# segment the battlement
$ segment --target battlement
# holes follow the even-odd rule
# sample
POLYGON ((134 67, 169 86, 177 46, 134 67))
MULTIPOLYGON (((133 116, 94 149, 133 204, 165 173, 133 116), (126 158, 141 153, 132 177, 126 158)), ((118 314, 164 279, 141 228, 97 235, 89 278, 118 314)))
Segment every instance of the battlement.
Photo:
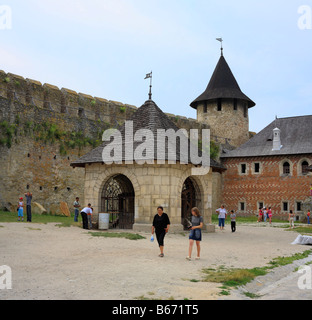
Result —
MULTIPOLYGON (((85 118, 111 124, 114 126, 123 122, 127 119, 137 110, 136 106, 92 96, 84 93, 78 93, 71 89, 63 88, 59 89, 57 86, 47 83, 43 84, 39 81, 30 79, 0 70, 0 96, 12 101, 17 101, 25 105, 33 106, 69 116, 75 118, 85 118)), ((197 120, 175 115, 169 114, 167 115, 176 122, 188 123, 188 126, 197 128, 198 124, 197 120)))

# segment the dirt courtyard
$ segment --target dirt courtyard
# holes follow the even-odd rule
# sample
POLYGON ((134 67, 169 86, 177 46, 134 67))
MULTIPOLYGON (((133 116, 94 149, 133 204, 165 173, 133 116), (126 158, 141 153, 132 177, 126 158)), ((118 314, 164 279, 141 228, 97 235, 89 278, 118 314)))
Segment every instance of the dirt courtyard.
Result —
POLYGON ((280 256, 289 256, 307 250, 306 246, 296 246, 290 245, 298 235, 293 232, 288 232, 280 228, 248 226, 238 226, 238 233, 232 234, 228 226, 225 231, 216 230, 215 234, 204 234, 202 244, 202 259, 198 261, 186 261, 188 250, 188 237, 181 234, 169 234, 165 240, 165 258, 159 258, 157 243, 150 243, 150 234, 141 234, 147 239, 134 241, 116 238, 93 237, 85 230, 76 227, 60 228, 53 224, 29 224, 25 223, 0 223, 0 264, 12 267, 12 290, 0 290, 0 300, 78 300, 125 300, 133 300, 140 297, 155 299, 185 299, 200 300, 219 299, 220 284, 189 281, 193 279, 199 280, 203 277, 202 268, 219 266, 251 268, 264 266, 273 258, 280 256))

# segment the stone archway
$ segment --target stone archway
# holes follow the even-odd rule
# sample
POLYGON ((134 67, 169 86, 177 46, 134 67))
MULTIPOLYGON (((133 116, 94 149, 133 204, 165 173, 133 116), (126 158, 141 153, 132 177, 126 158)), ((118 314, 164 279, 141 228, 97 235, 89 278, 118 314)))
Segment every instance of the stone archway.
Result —
POLYGON ((106 182, 103 187, 101 194, 101 212, 110 213, 110 229, 132 229, 135 221, 135 193, 133 185, 131 181, 125 175, 121 174, 117 174, 110 177, 106 182))
POLYGON ((199 187, 194 179, 190 177, 188 177, 184 182, 182 190, 181 199, 181 223, 184 227, 185 230, 187 230, 189 225, 190 225, 191 217, 192 217, 191 210, 192 208, 197 207, 201 208, 202 201, 201 197, 201 193, 199 187))

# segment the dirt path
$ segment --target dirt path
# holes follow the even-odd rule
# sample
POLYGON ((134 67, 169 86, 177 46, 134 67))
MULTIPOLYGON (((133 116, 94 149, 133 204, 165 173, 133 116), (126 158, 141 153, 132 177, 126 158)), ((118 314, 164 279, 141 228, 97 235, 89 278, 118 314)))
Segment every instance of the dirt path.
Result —
POLYGON ((164 259, 159 258, 157 244, 149 241, 149 234, 143 234, 147 240, 130 241, 125 239, 96 238, 79 228, 60 228, 52 224, 1 223, 0 234, 0 265, 9 265, 12 270, 12 290, 0 290, 0 299, 52 299, 56 300, 65 299, 103 299, 107 300, 124 299, 132 300, 138 297, 157 299, 194 299, 203 300, 220 298, 218 284, 198 282, 194 283, 189 280, 202 278, 202 268, 219 266, 252 268, 266 265, 271 259, 281 255, 289 256, 295 253, 305 251, 307 247, 290 245, 296 237, 295 233, 276 228, 243 226, 238 227, 238 233, 232 234, 228 228, 225 232, 218 231, 214 234, 204 234, 202 245, 202 260, 189 262, 185 260, 188 248, 188 237, 180 234, 171 234, 166 237, 165 243, 166 247, 164 259))

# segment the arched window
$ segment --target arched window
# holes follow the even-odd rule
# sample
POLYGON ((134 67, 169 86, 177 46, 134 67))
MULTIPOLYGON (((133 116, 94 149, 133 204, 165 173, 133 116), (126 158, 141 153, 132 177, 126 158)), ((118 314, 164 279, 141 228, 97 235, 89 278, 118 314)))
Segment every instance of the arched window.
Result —
POLYGON ((289 162, 285 162, 283 165, 283 174, 286 175, 290 175, 290 164, 289 162))
POLYGON ((309 173, 308 166, 309 168, 309 163, 307 161, 303 161, 301 165, 302 174, 305 175, 309 173))

